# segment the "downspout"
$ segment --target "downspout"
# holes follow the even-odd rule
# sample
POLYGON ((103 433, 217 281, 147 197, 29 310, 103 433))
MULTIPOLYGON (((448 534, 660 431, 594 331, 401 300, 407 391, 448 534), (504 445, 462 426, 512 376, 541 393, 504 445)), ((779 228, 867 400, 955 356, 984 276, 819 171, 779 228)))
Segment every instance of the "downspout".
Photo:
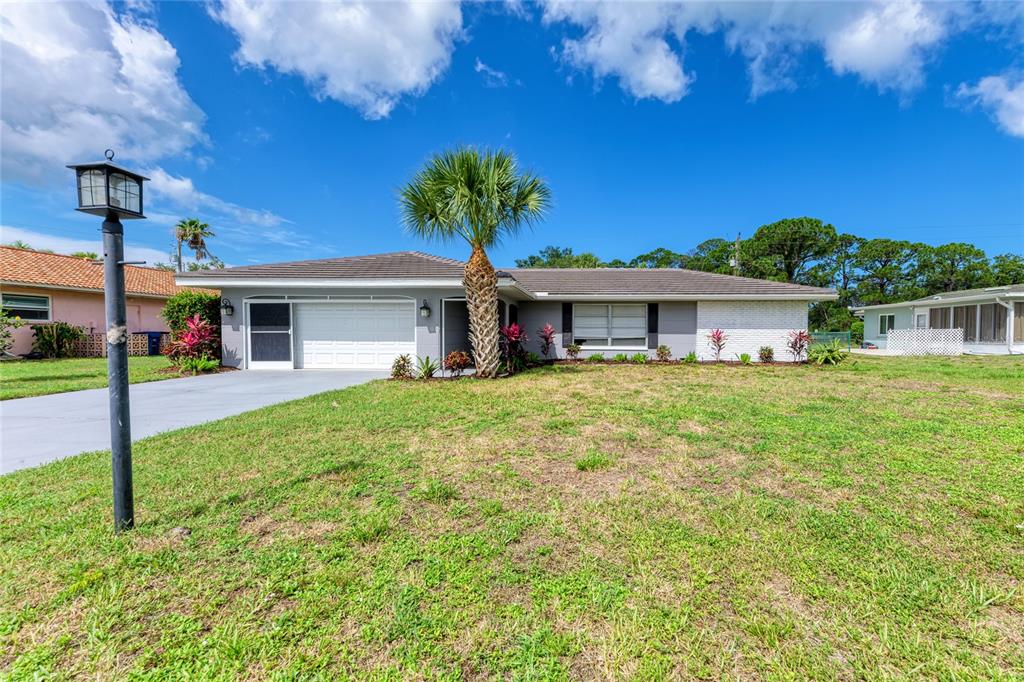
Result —
POLYGON ((1014 306, 997 297, 993 301, 1007 309, 1006 341, 1008 354, 1013 355, 1013 342, 1014 306))

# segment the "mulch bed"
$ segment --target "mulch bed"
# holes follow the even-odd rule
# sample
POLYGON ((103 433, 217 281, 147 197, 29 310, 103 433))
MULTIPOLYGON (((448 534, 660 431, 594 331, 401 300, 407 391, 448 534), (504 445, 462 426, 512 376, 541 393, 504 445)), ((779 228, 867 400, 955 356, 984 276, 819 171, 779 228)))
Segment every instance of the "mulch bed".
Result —
POLYGON ((239 369, 235 367, 219 366, 219 367, 208 372, 191 372, 180 370, 174 367, 169 367, 157 370, 156 373, 161 374, 172 375, 184 377, 189 376, 196 376, 208 374, 216 374, 237 371, 239 369))

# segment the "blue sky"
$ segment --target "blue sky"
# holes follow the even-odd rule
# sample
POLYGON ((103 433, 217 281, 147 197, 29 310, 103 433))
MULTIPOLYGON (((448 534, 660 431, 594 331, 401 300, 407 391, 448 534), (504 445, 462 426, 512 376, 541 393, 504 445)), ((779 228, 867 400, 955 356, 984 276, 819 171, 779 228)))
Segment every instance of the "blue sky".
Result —
POLYGON ((554 192, 554 209, 538 228, 494 250, 493 261, 505 265, 550 243, 623 260, 660 246, 683 251, 712 236, 748 236, 760 225, 788 216, 813 215, 855 234, 930 242, 969 241, 991 253, 1024 251, 1024 94, 1021 5, 775 3, 771 5, 442 5, 268 5, 230 0, 222 4, 176 3, 111 8, 101 4, 52 5, 52 12, 4 4, 2 241, 18 239, 60 250, 98 243, 97 220, 73 212, 72 176, 61 163, 100 156, 107 146, 118 149, 118 161, 152 174, 147 221, 129 224, 126 237, 136 257, 166 261, 173 221, 194 214, 213 225, 212 252, 232 264, 416 249, 465 258, 465 246, 426 244, 401 232, 395 193, 431 153, 459 143, 511 148, 524 166, 544 176, 554 192))

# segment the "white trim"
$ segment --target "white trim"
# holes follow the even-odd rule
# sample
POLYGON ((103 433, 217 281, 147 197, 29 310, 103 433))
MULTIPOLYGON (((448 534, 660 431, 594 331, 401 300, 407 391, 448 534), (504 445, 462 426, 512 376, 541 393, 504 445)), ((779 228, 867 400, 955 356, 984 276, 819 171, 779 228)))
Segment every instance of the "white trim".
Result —
POLYGON ((53 307, 52 296, 45 294, 38 294, 15 292, 0 292, 0 307, 2 307, 2 297, 4 293, 13 296, 22 296, 44 298, 47 300, 47 316, 45 319, 29 318, 20 318, 24 322, 28 324, 37 323, 51 323, 55 321, 53 317, 53 307))
POLYGON ((854 314, 861 314, 865 311, 918 306, 919 307, 954 307, 967 303, 994 302, 998 298, 1024 298, 1024 292, 1009 292, 1005 293, 991 292, 990 293, 951 298, 927 298, 904 302, 866 306, 852 307, 851 309, 854 314))
POLYGON ((803 301, 811 302, 822 300, 836 300, 839 295, 777 294, 749 294, 745 295, 735 294, 711 294, 689 295, 657 294, 561 294, 555 295, 549 294, 543 297, 546 300, 573 302, 630 302, 639 303, 669 301, 803 301))

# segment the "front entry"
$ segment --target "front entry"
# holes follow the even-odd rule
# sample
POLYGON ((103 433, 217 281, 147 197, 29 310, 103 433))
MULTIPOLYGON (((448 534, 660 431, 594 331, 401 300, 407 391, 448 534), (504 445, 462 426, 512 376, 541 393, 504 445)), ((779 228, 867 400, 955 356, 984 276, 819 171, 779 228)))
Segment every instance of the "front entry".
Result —
POLYGON ((471 354, 471 344, 469 338, 469 319, 467 305, 465 299, 446 299, 441 302, 443 307, 442 332, 443 340, 442 359, 451 352, 460 350, 471 354))

